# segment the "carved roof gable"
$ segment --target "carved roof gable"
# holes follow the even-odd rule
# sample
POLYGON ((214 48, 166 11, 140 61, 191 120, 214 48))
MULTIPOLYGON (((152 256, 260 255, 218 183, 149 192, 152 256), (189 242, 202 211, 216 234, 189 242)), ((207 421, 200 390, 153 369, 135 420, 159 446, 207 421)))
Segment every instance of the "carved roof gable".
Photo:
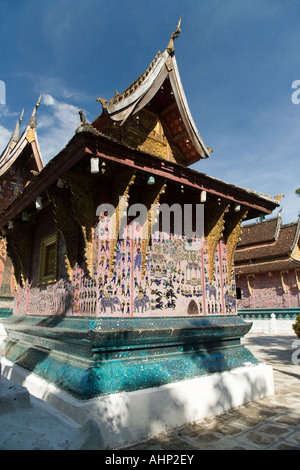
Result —
POLYGON ((180 34, 180 22, 172 35, 169 44, 163 53, 158 53, 146 71, 121 94, 116 92, 114 97, 109 101, 99 98, 103 108, 101 115, 93 122, 93 126, 105 134, 127 143, 134 148, 141 148, 141 140, 144 141, 142 149, 162 158, 173 161, 185 166, 189 165, 201 159, 209 157, 211 149, 206 147, 198 131, 190 112, 181 81, 175 57, 174 40, 180 34), (153 144, 155 126, 149 116, 154 115, 164 142, 153 144), (131 131, 134 126, 137 138, 133 140, 131 131), (143 126, 143 132, 138 132, 143 126), (136 127, 141 124, 140 128, 136 127))

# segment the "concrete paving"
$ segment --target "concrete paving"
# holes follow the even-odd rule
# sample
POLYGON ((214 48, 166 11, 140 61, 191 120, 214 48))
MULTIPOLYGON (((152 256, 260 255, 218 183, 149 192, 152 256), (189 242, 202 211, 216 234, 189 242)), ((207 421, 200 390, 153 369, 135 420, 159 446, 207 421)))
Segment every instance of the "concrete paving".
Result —
POLYGON ((197 450, 300 450, 300 339, 294 336, 252 335, 248 334, 242 341, 260 361, 273 366, 275 394, 229 411, 218 416, 199 421, 175 430, 162 434, 158 437, 126 448, 126 450, 180 450, 184 451, 197 450))
MULTIPOLYGON (((257 358, 273 367, 275 387, 275 394, 270 396, 226 412, 218 416, 199 421, 160 435, 156 438, 132 445, 123 450, 166 450, 170 451, 209 450, 255 450, 262 449, 289 450, 300 449, 300 339, 295 336, 247 335, 243 342, 257 358)), ((102 449, 101 433, 94 421, 90 421, 84 426, 80 426, 61 414, 45 403, 29 395, 27 390, 8 381, 1 376, 0 387, 0 450, 37 449, 71 449, 102 449)))

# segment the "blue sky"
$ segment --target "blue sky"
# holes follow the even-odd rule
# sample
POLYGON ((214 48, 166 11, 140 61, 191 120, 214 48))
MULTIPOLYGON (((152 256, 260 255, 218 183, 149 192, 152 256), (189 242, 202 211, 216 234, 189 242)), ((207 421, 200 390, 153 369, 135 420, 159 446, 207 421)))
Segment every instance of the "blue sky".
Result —
POLYGON ((175 44, 176 57, 183 85, 194 120, 205 143, 214 150, 210 158, 193 165, 194 169, 235 185, 273 195, 284 193, 282 216, 284 223, 296 221, 300 210, 300 198, 295 196, 295 190, 300 187, 299 166, 300 144, 300 105, 292 103, 292 83, 300 78, 300 0, 109 0, 26 0, 0 0, 0 52, 1 56, 0 79, 6 84, 6 105, 0 104, 0 152, 4 148, 11 135, 22 109, 25 110, 22 126, 26 125, 40 93, 44 96, 37 115, 39 144, 45 164, 60 151, 73 135, 79 122, 78 109, 84 109, 87 120, 92 121, 101 111, 101 105, 95 101, 97 97, 112 99, 116 89, 121 93, 146 69, 158 50, 164 50, 182 14, 181 33, 175 44))

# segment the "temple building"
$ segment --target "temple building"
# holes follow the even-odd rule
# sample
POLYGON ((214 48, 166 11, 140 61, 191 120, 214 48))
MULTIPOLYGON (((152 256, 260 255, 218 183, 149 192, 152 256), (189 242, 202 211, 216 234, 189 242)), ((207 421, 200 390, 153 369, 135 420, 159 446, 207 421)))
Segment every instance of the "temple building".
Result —
POLYGON ((300 229, 300 221, 283 225, 280 212, 277 217, 271 218, 264 221, 243 226, 241 240, 238 244, 235 254, 235 273, 238 298, 237 302, 239 313, 243 318, 255 322, 259 321, 262 328, 264 320, 270 321, 271 315, 280 321, 280 328, 288 325, 292 335, 291 325, 300 311, 300 243, 299 239, 300 229))
POLYGON ((110 101, 98 97, 103 111, 89 124, 80 110, 80 124, 72 139, 41 171, 37 172, 21 192, 0 215, 0 224, 14 268, 17 281, 13 315, 3 322, 7 333, 5 357, 1 363, 5 376, 21 377, 24 384, 81 423, 91 416, 98 422, 106 447, 118 446, 224 410, 271 393, 273 389, 272 369, 258 361, 240 342, 251 326, 237 315, 236 290, 233 260, 243 221, 270 214, 279 205, 278 200, 221 181, 189 168, 191 164, 210 157, 211 149, 204 144, 191 115, 182 85, 175 57, 174 42, 180 31, 179 24, 163 53, 158 53, 145 72, 120 95, 117 91, 110 101))
MULTIPOLYGON (((37 172, 43 168, 43 164, 39 147, 36 130, 36 112, 40 103, 40 98, 35 107, 28 123, 22 135, 20 135, 20 127, 23 117, 24 112, 23 110, 10 140, 0 156, 0 213, 8 207, 19 195, 37 172)), ((15 286, 16 285, 12 260, 7 254, 6 241, 5 235, 0 238, 0 318, 10 315, 12 311, 15 286)), ((4 228, 2 235, 6 233, 4 228)))

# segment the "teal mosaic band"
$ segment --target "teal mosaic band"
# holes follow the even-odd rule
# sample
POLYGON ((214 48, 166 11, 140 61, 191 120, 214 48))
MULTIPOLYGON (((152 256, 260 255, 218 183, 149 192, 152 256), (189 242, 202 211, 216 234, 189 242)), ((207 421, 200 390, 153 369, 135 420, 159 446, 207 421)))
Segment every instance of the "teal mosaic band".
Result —
POLYGON ((6 357, 23 368, 38 375, 81 400, 85 400, 108 394, 156 387, 174 382, 241 367, 246 363, 257 364, 257 360, 239 341, 250 329, 252 325, 235 316, 220 316, 192 319, 184 317, 134 318, 129 319, 111 318, 96 319, 92 318, 49 317, 31 316, 13 316, 3 321, 8 335, 6 342, 6 357))
POLYGON ((242 318, 247 320, 251 319, 256 320, 260 319, 270 320, 273 313, 274 313, 277 320, 295 320, 300 313, 300 308, 284 308, 280 309, 274 308, 260 308, 256 309, 238 309, 238 315, 242 318))
MULTIPOLYGON (((0 322, 2 318, 6 318, 12 315, 13 311, 13 309, 11 308, 0 308, 0 322)), ((1 297, 0 299, 1 301, 1 297)))

